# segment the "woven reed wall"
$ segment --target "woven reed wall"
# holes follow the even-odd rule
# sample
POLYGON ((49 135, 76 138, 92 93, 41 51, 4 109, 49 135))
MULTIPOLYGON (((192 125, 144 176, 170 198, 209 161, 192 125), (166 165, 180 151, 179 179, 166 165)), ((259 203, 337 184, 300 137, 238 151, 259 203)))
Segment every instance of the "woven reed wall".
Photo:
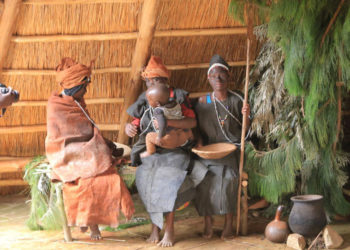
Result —
MULTIPOLYGON (((4 72, 0 77, 0 81, 20 91, 21 95, 21 101, 46 101, 53 91, 61 91, 55 82, 54 69, 62 57, 69 56, 88 65, 95 58, 95 73, 92 78, 92 83, 89 87, 86 99, 112 98, 123 98, 127 92, 129 75, 128 71, 131 64, 142 8, 142 0, 118 2, 88 1, 84 3, 52 4, 47 0, 45 5, 42 0, 26 0, 21 8, 15 31, 4 67, 4 72), (86 41, 63 41, 54 38, 49 41, 23 41, 27 36, 58 35, 71 35, 76 36, 89 34, 98 35, 113 33, 127 33, 136 34, 134 38, 125 39, 105 38, 101 40, 93 39, 86 41), (114 69, 121 66, 123 72, 111 72, 105 69, 114 69)), ((244 34, 229 34, 227 35, 216 35, 154 37, 151 53, 161 56, 167 65, 178 65, 208 63, 212 55, 216 53, 220 54, 229 62, 245 61, 246 46, 244 34)), ((161 0, 157 25, 157 32, 173 30, 234 28, 243 26, 228 15, 228 7, 230 0, 161 0)), ((1 133, 1 139, 0 156, 32 156, 44 153, 45 131, 20 133, 1 133)), ((10 106, 5 117, 0 119, 0 129, 13 127, 46 125, 46 106, 10 106)), ((171 85, 193 92, 211 91, 207 81, 205 68, 194 68, 192 69, 180 69, 171 71, 171 85)), ((122 107, 122 99, 118 101, 94 104, 88 104, 88 109, 93 119, 99 124, 119 124, 122 107)), ((231 68, 231 88, 240 88, 246 68, 242 65, 231 68)), ((116 128, 112 131, 103 131, 104 136, 117 141, 118 132, 116 128)), ((258 48, 258 43, 254 41, 251 57, 255 58, 258 48)), ((0 12, 3 7, 0 3, 0 12)))

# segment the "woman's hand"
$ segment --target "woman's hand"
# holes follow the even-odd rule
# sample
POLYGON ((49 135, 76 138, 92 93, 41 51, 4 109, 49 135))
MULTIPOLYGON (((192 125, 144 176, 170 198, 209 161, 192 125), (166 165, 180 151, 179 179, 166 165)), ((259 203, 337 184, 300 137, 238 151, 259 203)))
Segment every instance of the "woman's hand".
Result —
POLYGON ((243 105, 242 109, 241 113, 242 111, 242 114, 247 116, 248 118, 250 115, 250 106, 247 102, 247 104, 243 105))
POLYGON ((137 135, 138 130, 136 125, 129 123, 127 123, 125 127, 125 132, 129 137, 133 137, 137 135))

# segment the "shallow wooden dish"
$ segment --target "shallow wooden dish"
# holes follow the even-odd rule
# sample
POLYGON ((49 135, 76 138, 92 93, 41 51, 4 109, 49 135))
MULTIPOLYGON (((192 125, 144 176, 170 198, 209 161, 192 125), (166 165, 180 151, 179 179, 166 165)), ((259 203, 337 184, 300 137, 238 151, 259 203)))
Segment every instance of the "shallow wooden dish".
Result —
POLYGON ((127 145, 115 142, 114 143, 117 147, 118 148, 123 148, 124 150, 122 157, 126 157, 130 156, 131 150, 132 149, 128 146, 127 145))
POLYGON ((200 147, 201 148, 193 148, 192 151, 199 156, 205 159, 219 159, 224 157, 231 153, 237 149, 237 146, 233 144, 227 143, 214 143, 216 144, 212 144, 200 147))

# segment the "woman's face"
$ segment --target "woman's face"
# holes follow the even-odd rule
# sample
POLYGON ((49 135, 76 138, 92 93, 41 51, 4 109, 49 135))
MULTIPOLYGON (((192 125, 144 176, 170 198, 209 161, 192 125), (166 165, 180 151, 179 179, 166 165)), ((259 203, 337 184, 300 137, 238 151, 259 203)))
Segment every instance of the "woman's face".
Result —
POLYGON ((214 67, 214 68, 210 70, 208 77, 209 82, 211 86, 214 91, 220 91, 227 90, 228 81, 229 79, 229 75, 227 70, 221 67, 214 67))
POLYGON ((155 77, 153 78, 146 78, 145 80, 147 88, 147 89, 151 87, 152 86, 159 84, 161 84, 166 85, 168 82, 168 78, 164 77, 155 77))
POLYGON ((87 88, 89 84, 87 83, 85 83, 83 87, 84 88, 82 88, 72 96, 77 100, 81 100, 83 98, 87 91, 87 88))

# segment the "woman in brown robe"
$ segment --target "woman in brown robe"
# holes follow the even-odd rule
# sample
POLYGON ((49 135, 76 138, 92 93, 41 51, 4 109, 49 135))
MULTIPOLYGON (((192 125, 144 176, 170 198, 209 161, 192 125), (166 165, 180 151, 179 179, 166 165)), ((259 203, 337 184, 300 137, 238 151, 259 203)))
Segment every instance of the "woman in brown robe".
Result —
POLYGON ((76 62, 70 58, 64 58, 56 69, 56 79, 64 90, 60 93, 53 93, 49 99, 47 107, 47 135, 45 143, 47 157, 52 167, 52 181, 63 181, 63 198, 69 226, 80 226, 84 232, 90 227, 92 240, 98 240, 102 238, 97 224, 104 224, 114 227, 118 226, 118 217, 120 208, 129 220, 134 212, 133 202, 125 184, 115 170, 112 153, 118 152, 111 142, 103 138, 99 130, 87 112, 83 96, 90 81, 91 68, 76 62))

